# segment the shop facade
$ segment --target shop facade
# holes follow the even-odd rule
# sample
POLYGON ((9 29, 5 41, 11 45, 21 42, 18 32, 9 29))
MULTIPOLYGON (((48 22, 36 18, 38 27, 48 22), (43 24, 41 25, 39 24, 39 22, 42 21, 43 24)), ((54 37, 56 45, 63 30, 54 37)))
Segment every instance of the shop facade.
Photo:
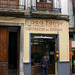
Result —
MULTIPOLYGON (((39 72, 40 75, 42 73, 38 71, 36 72, 33 71, 38 70, 40 69, 41 71, 40 66, 40 59, 44 56, 42 55, 47 54, 48 58, 52 58, 50 60, 52 65, 51 65, 53 69, 52 68, 53 73, 49 72, 50 74, 61 75, 70 75, 70 69, 69 52, 69 34, 68 25, 68 21, 61 19, 60 20, 56 19, 47 19, 31 18, 24 18, 8 17, 0 17, 0 32, 2 36, 0 37, 1 43, 1 51, 0 53, 3 54, 3 52, 4 52, 6 56, 2 55, 0 55, 1 58, 0 58, 1 64, 0 69, 1 69, 0 73, 3 75, 3 72, 5 72, 5 75, 7 74, 10 75, 11 72, 12 74, 11 69, 15 69, 16 69, 16 73, 18 74, 15 75, 35 75, 35 73, 39 72), (54 59, 55 51, 58 51, 59 58, 56 60, 54 59), (17 49, 13 52, 12 52, 11 48, 15 47, 14 46, 12 46, 13 45, 15 45, 15 44, 16 42, 16 44, 15 48, 17 49), (11 63, 11 58, 14 59, 14 60, 16 59, 17 61, 14 61, 17 63, 11 63), (11 35, 15 37, 12 37, 17 39, 12 39, 11 35), (13 64, 13 66, 17 65, 16 68, 14 67, 12 67, 13 64), (12 45, 11 46, 11 41, 14 43, 12 45), (12 40, 16 40, 16 41, 15 43, 13 41, 12 40), (15 53, 15 57, 13 58, 11 57, 14 56, 15 53), (3 48, 4 50, 2 53, 3 48), (38 55, 39 57, 39 58, 37 57, 38 55)), ((49 70, 51 70, 50 68, 49 70)))

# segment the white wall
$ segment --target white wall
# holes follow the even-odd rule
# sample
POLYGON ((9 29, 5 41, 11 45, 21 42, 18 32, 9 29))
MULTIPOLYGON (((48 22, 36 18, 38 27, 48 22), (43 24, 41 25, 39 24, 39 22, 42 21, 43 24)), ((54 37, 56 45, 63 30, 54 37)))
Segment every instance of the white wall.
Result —
POLYGON ((68 15, 68 0, 53 0, 53 7, 56 8, 61 8, 61 13, 64 15, 68 15))
MULTIPOLYGON (((32 0, 32 3, 33 9, 36 9, 36 0, 32 0)), ((38 1, 39 1, 40 0, 38 0, 38 1)))
POLYGON ((60 8, 60 1, 58 0, 53 0, 53 8, 60 8))
POLYGON ((73 3, 72 5, 72 0, 61 0, 60 7, 61 7, 61 11, 63 15, 69 15, 69 20, 70 18, 69 23, 69 28, 74 27, 74 22, 73 9, 73 5, 72 7, 73 3))
POLYGON ((68 15, 68 1, 70 0, 60 0, 60 5, 62 14, 64 15, 68 15))
POLYGON ((24 0, 19 0, 19 4, 22 5, 24 5, 24 0))
POLYGON ((20 4, 19 8, 24 8, 25 2, 25 0, 19 0, 19 6, 20 4), (23 6, 22 7, 22 5, 23 5, 23 6))
POLYGON ((36 6, 36 0, 32 0, 32 6, 36 6))
POLYGON ((31 0, 25 0, 26 2, 26 10, 29 8, 31 8, 31 0))
POLYGON ((72 2, 73 1, 69 0, 69 16, 70 22, 69 20, 69 25, 70 29, 72 27, 74 27, 74 20, 73 11, 72 2))

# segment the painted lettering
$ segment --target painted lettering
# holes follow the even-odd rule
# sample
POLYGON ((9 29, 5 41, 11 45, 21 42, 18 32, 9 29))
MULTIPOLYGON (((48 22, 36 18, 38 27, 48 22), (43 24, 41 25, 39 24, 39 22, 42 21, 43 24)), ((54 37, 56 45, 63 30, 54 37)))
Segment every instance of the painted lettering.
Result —
POLYGON ((24 28, 27 30, 32 30, 41 31, 45 31, 45 28, 41 28, 29 27, 24 28))

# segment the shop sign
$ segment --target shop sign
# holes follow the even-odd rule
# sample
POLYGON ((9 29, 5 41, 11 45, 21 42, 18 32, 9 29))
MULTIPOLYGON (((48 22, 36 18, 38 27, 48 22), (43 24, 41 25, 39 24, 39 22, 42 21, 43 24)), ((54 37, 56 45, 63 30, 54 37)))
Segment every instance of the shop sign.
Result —
POLYGON ((26 24, 25 30, 36 31, 63 31, 63 29, 61 28, 63 24, 63 21, 59 21, 47 20, 48 19, 42 20, 30 19, 26 19, 25 22, 25 26, 26 24))

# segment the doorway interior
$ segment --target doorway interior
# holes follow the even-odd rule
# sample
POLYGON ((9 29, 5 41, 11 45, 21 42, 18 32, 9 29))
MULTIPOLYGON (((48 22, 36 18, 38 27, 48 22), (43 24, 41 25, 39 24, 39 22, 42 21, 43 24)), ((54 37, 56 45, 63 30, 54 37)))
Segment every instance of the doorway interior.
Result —
POLYGON ((9 41, 8 54, 8 75, 19 75, 19 48, 17 48, 21 45, 19 45, 20 43, 19 40, 20 42, 19 36, 20 38, 20 32, 19 34, 20 30, 19 32, 20 28, 18 27, 9 27, 9 41))
POLYGON ((42 34, 31 34, 31 75, 42 75, 42 68, 40 68, 40 62, 42 57, 43 59, 43 55, 46 54, 48 59, 49 59, 49 60, 51 64, 51 65, 48 69, 48 74, 56 75, 55 74, 55 70, 56 72, 55 67, 55 61, 54 57, 55 53, 55 50, 57 50, 57 36, 55 35, 50 35, 46 34, 48 35, 42 34))

